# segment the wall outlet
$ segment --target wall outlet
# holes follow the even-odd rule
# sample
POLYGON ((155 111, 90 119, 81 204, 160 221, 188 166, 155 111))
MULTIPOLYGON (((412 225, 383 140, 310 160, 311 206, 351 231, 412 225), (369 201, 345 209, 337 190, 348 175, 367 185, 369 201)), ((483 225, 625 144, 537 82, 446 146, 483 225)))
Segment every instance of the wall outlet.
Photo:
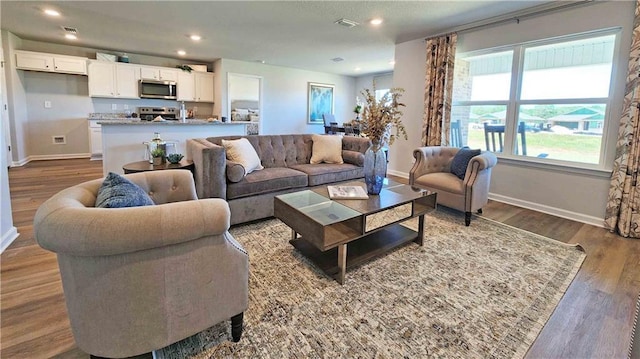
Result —
POLYGON ((124 103, 123 108, 124 110, 128 110, 129 109, 129 105, 125 104, 124 103))
POLYGON ((63 135, 55 135, 57 136, 52 136, 52 142, 53 144, 62 145, 66 144, 66 137, 63 135))
POLYGON ((111 107, 112 110, 117 110, 117 104, 112 104, 111 107))
POLYGON ((198 108, 199 107, 195 106, 194 105, 193 110, 194 115, 197 114, 198 108))
POLYGON ((44 101, 44 108, 52 108, 52 102, 50 101, 44 101))

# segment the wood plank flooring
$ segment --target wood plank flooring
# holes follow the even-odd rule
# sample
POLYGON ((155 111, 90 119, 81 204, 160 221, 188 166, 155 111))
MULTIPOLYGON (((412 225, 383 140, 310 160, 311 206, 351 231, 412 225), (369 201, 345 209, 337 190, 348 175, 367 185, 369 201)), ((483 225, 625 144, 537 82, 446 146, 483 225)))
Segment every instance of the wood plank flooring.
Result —
MULTIPOLYGON (((588 255, 577 276, 528 353, 526 358, 626 358, 631 332, 636 299, 640 290, 640 240, 622 238, 604 229, 493 201, 485 207, 483 216, 567 243, 580 243, 588 255)), ((32 223, 33 217, 39 205, 52 195, 67 187, 102 176, 102 162, 83 159, 32 162, 22 167, 10 168, 9 173, 13 220, 21 236, 0 256, 0 358, 85 358, 89 356, 75 345, 69 324, 55 255, 40 248, 34 241, 32 223)), ((404 183, 405 179, 393 178, 404 183)))

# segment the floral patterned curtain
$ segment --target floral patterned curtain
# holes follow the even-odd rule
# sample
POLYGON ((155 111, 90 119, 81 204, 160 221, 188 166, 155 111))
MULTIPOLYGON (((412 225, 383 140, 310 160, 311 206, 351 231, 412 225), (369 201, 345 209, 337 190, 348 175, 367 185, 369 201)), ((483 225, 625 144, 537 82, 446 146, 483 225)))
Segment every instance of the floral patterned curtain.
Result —
POLYGON ((457 34, 454 33, 435 38, 426 39, 426 47, 427 51, 426 62, 425 92, 422 137, 422 143, 426 146, 437 146, 443 144, 447 145, 449 140, 449 130, 453 79, 455 55, 457 39, 457 34))
POLYGON ((640 182, 638 182, 638 174, 640 167, 640 38, 640 0, 637 0, 636 5, 634 27, 627 79, 623 104, 623 114, 621 119, 614 166, 605 217, 605 227, 613 232, 617 229, 621 236, 640 238, 640 182))

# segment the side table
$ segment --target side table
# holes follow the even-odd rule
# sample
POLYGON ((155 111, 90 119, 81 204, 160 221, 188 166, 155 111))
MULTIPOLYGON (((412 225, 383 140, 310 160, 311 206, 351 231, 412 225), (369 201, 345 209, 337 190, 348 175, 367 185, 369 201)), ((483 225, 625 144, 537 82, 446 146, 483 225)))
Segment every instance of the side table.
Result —
POLYGON ((161 165, 154 165, 146 161, 140 161, 129 163, 124 165, 123 168, 125 174, 141 172, 150 171, 162 170, 175 169, 182 169, 191 171, 193 174, 194 170, 194 165, 192 161, 183 159, 178 163, 174 164, 167 162, 161 165))

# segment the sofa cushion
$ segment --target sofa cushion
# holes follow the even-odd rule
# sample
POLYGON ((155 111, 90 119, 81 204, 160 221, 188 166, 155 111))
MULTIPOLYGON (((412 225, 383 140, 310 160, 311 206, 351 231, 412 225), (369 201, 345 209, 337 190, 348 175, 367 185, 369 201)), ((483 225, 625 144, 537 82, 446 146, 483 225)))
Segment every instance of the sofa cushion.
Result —
POLYGON ((227 159, 241 164, 244 168, 247 175, 248 174, 254 171, 264 169, 254 148, 245 137, 237 140, 222 140, 222 146, 225 147, 227 159))
POLYGON ((481 149, 476 149, 472 150, 467 147, 462 147, 456 154, 452 160, 450 166, 450 172, 455 175, 460 179, 464 179, 468 165, 471 159, 481 153, 481 149))
POLYGON ((142 188, 124 177, 112 172, 110 172, 105 178, 101 186, 98 191, 95 206, 99 208, 116 208, 154 205, 153 201, 149 196, 142 188))
POLYGON ((339 164, 343 164, 342 151, 342 137, 334 135, 319 135, 315 134, 311 137, 313 141, 312 156, 309 163, 313 164, 326 163, 339 164))
POLYGON ((308 178, 306 174, 291 168, 281 167, 276 167, 272 168, 266 168, 260 171, 256 171, 246 175, 240 182, 234 183, 227 184, 227 200, 283 190, 285 189, 305 187, 308 185, 308 178))
POLYGON ((364 154, 360 152, 356 151, 347 150, 343 150, 342 152, 342 156, 345 163, 347 163, 362 167, 364 164, 364 154))
POLYGON ((305 173, 308 175, 308 186, 314 186, 336 182, 362 178, 364 176, 363 171, 363 167, 344 163, 346 164, 302 164, 291 166, 291 168, 305 173))

